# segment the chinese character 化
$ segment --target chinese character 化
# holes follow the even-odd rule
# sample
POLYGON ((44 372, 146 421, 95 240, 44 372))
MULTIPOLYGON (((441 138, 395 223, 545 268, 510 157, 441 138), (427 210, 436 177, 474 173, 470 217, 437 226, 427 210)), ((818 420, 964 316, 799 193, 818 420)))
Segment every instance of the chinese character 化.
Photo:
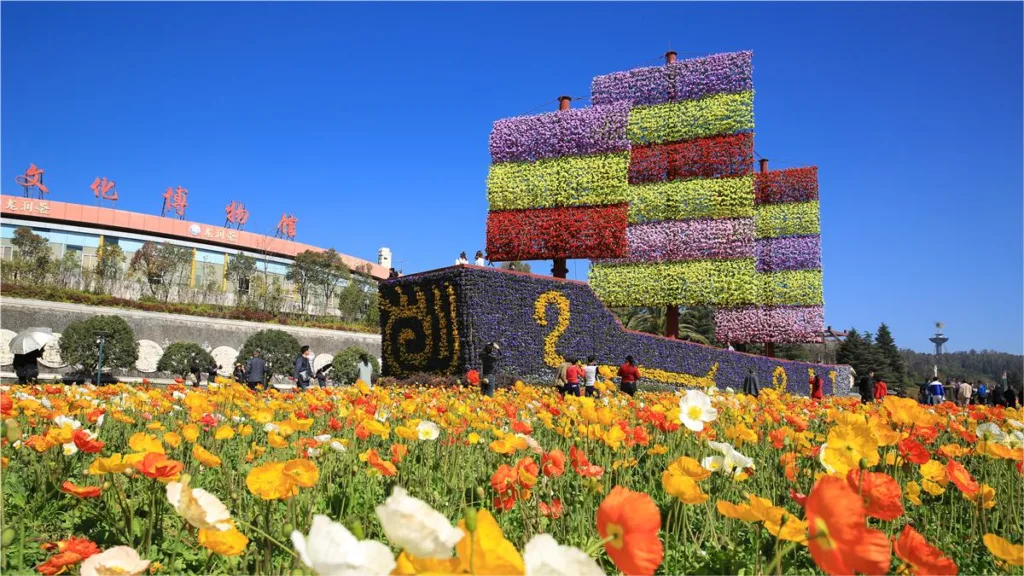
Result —
POLYGON ((295 226, 298 220, 292 215, 283 213, 277 227, 277 233, 282 236, 293 240, 296 234, 295 226))
POLYGON ((187 198, 188 190, 178 185, 176 191, 173 187, 169 187, 163 195, 164 203, 161 215, 164 216, 172 211, 178 215, 179 219, 184 219, 185 214, 185 210, 187 206, 187 198))
POLYGON ((97 177, 90 187, 94 192, 94 196, 97 198, 101 198, 104 200, 116 201, 118 198, 118 194, 115 187, 116 185, 114 181, 109 180, 105 177, 101 178, 97 177))
POLYGON ((49 192, 47 187, 43 183, 43 177, 44 171, 31 163, 24 175, 20 175, 16 177, 16 182, 24 188, 24 193, 26 197, 30 196, 29 190, 33 188, 38 188, 40 198, 49 192))
POLYGON ((247 221, 249 214, 243 203, 233 201, 225 207, 227 216, 225 226, 232 224, 237 224, 238 229, 242 229, 247 221))

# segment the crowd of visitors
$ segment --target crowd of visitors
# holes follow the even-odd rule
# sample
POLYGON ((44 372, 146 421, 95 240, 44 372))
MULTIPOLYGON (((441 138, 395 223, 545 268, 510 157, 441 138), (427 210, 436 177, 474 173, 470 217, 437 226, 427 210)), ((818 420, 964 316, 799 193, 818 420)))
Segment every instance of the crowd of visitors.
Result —
POLYGON ((998 384, 995 388, 991 388, 984 382, 979 380, 973 383, 965 380, 947 379, 944 383, 936 377, 919 389, 919 402, 932 405, 939 404, 946 401, 953 402, 961 406, 974 405, 994 405, 1008 407, 1015 407, 1024 404, 1022 396, 1024 389, 1018 390, 1011 385, 998 384))
MULTIPOLYGON (((477 266, 487 266, 487 260, 483 251, 477 251, 474 259, 473 264, 477 266)), ((455 261, 455 265, 466 265, 470 263, 467 257, 467 253, 463 251, 455 261)))

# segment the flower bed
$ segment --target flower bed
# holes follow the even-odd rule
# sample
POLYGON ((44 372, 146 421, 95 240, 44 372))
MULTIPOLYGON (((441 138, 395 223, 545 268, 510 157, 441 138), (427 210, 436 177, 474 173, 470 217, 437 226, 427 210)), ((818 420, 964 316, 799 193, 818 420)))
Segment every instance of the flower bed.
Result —
POLYGON ((818 202, 801 202, 803 203, 763 204, 756 207, 756 233, 758 238, 805 235, 814 235, 820 233, 820 219, 818 202))
POLYGON ((798 307, 749 307, 716 309, 715 314, 716 339, 722 342, 772 342, 776 343, 795 342, 821 342, 824 323, 824 309, 820 306, 798 307))
POLYGON ((759 296, 754 257, 744 259, 728 260, 706 260, 679 262, 650 262, 614 265, 598 263, 592 265, 589 278, 590 286, 608 306, 640 306, 691 305, 737 306, 757 303, 759 296))
POLYGON ((626 133, 630 107, 623 102, 610 105, 571 109, 537 115, 507 118, 496 121, 490 136, 490 150, 493 163, 514 162, 531 162, 536 160, 569 156, 585 156, 628 151, 630 146, 626 133))
POLYGON ((689 100, 636 108, 631 110, 628 128, 629 139, 635 145, 675 142, 719 135, 750 131, 754 129, 753 108, 753 90, 736 94, 720 94, 697 100, 689 100))
POLYGON ((722 136, 718 136, 665 144, 653 144, 645 146, 634 146, 631 150, 629 173, 630 185, 695 178, 714 178, 743 176, 751 173, 754 153, 752 132, 722 136))
POLYGON ((659 104, 672 101, 698 99, 721 93, 735 93, 753 90, 752 73, 752 51, 711 55, 707 57, 684 60, 663 66, 646 67, 598 76, 592 80, 592 101, 595 105, 620 102, 627 102, 635 106, 659 104))
POLYGON ((626 231, 628 242, 628 256, 618 259, 603 260, 602 263, 674 262, 692 260, 748 258, 754 254, 754 218, 738 218, 734 219, 718 219, 680 220, 634 224, 629 226, 626 231))
POLYGON ((617 204, 629 201, 627 192, 629 153, 617 153, 597 156, 571 157, 547 159, 529 163, 505 163, 492 165, 488 173, 487 190, 490 210, 502 210, 587 205, 617 204))
POLYGON ((636 222, 709 218, 735 218, 752 217, 754 213, 754 192, 752 175, 744 177, 661 182, 628 187, 629 203, 629 223, 636 222))
POLYGON ((821 255, 820 236, 814 236, 798 236, 757 239, 755 249, 758 272, 769 272, 786 270, 821 269, 821 255))
POLYGON ((761 204, 769 204, 793 202, 813 202, 818 200, 818 184, 817 167, 802 167, 777 170, 757 174, 755 181, 756 203, 761 204))
MULTIPOLYGON (((564 207, 490 212, 487 221, 487 257, 493 261, 528 260, 543 260, 557 258, 601 258, 626 256, 627 252, 626 232, 627 222, 627 204, 606 206, 582 207, 564 207)), ((751 240, 753 237, 753 226, 751 218, 751 240)))

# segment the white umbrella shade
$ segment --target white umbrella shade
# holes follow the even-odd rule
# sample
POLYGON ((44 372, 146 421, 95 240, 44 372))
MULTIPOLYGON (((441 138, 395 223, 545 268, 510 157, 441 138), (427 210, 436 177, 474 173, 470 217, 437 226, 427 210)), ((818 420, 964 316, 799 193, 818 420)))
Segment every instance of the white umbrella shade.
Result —
POLYGON ((40 350, 53 339, 51 328, 37 327, 33 327, 25 330, 19 333, 11 340, 9 345, 11 353, 16 354, 25 354, 40 350))

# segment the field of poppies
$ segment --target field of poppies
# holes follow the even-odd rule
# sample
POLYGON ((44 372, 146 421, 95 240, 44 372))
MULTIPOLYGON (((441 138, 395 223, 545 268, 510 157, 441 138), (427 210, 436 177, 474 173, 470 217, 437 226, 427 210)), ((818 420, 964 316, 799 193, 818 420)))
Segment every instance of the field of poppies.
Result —
POLYGON ((757 398, 712 389, 623 395, 606 379, 597 398, 560 397, 553 389, 519 384, 488 399, 469 387, 418 385, 315 389, 305 393, 253 392, 224 380, 208 389, 69 386, 9 386, 2 390, 2 571, 6 573, 157 574, 578 574, 971 573, 1020 573, 1024 564, 1024 414, 998 407, 923 406, 894 396, 866 406, 849 397, 817 401, 766 390, 757 398))

